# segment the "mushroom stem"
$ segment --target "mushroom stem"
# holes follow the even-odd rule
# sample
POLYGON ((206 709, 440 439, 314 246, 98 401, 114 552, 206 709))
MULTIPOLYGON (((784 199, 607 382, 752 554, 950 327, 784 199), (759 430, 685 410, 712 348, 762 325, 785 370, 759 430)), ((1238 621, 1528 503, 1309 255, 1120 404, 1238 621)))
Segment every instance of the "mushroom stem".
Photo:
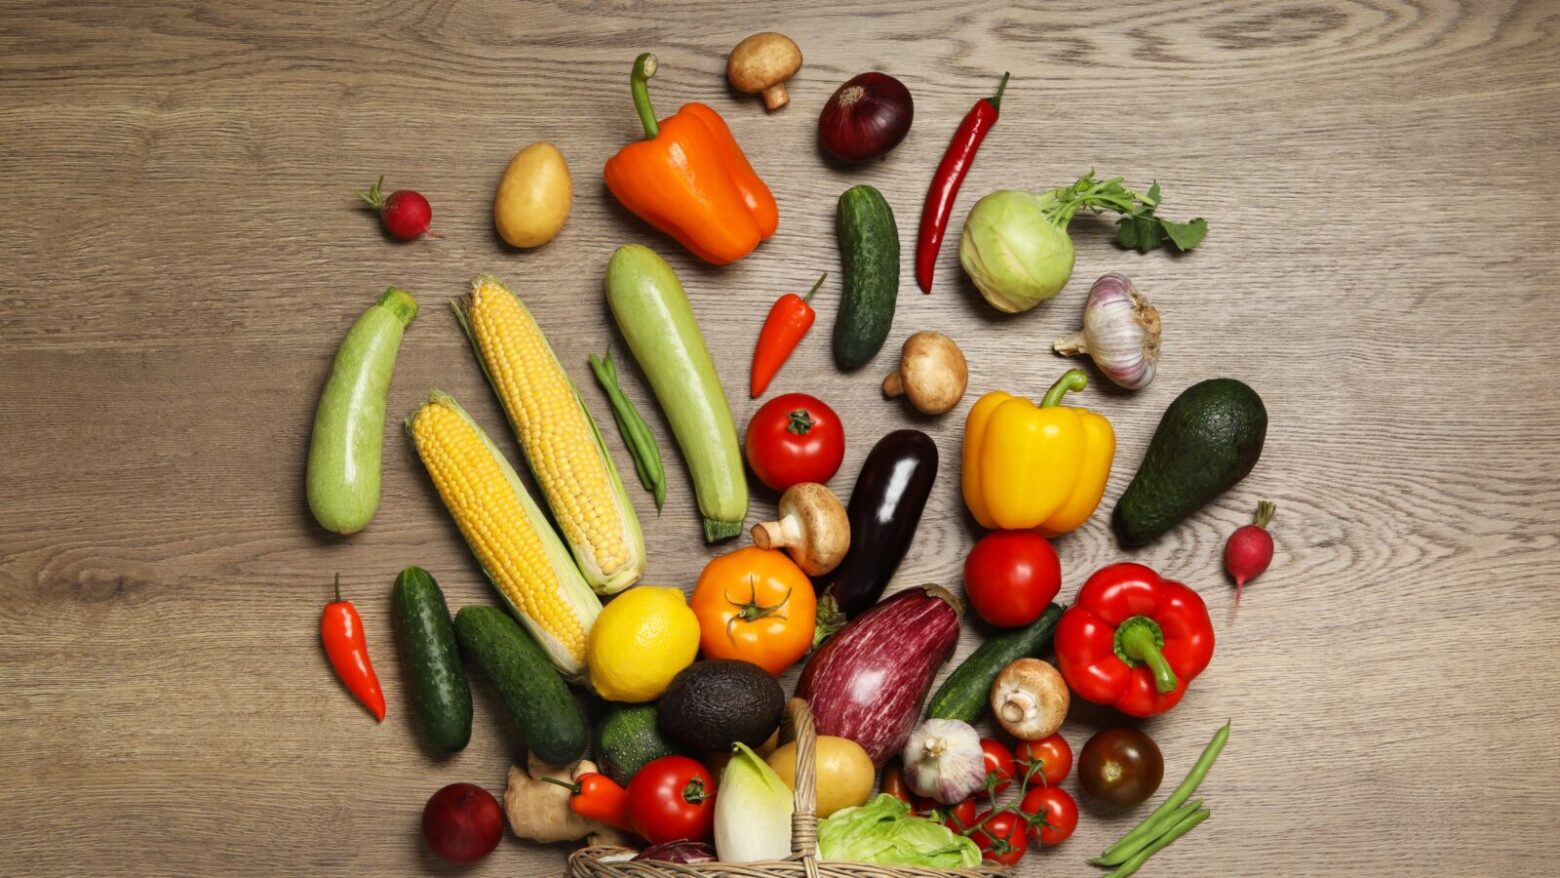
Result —
POLYGON ((776 521, 760 522, 752 528, 751 535, 755 545, 760 549, 783 548, 800 545, 804 542, 805 538, 800 520, 796 515, 787 515, 776 521))
POLYGON ((885 396, 892 398, 898 397, 903 395, 905 390, 901 373, 897 370, 887 375, 883 382, 882 387, 885 396))
POLYGON ((779 83, 765 89, 761 93, 767 110, 773 111, 786 106, 789 101, 788 91, 784 83, 779 83))

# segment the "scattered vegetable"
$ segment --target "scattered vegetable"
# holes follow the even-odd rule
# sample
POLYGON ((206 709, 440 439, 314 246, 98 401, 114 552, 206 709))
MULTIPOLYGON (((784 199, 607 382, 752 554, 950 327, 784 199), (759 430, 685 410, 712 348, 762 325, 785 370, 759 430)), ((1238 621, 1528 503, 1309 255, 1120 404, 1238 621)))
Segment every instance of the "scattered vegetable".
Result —
POLYGON ((449 611, 443 593, 431 575, 421 567, 407 567, 396 577, 392 593, 392 607, 395 627, 408 669, 409 696, 415 720, 424 737, 433 748, 443 754, 463 750, 471 738, 473 703, 449 611))
POLYGON ((655 55, 646 52, 636 58, 631 75, 631 92, 646 138, 624 147, 605 164, 604 175, 608 188, 628 210, 676 240, 697 257, 712 264, 727 264, 741 259, 776 231, 779 211, 771 191, 756 174, 722 117, 703 103, 688 103, 672 116, 658 123, 649 100, 648 82, 658 69, 655 55))
POLYGON ((999 631, 989 636, 948 677, 931 700, 928 710, 929 717, 961 720, 975 723, 987 709, 992 685, 1000 671, 1015 660, 1025 657, 1039 657, 1051 643, 1056 624, 1062 613, 1062 609, 1053 603, 1031 624, 1022 628, 999 631))
POLYGON ((1108 874, 1105 878, 1125 878, 1134 873, 1153 855, 1211 816, 1211 811, 1201 807, 1201 801, 1196 801, 1188 804, 1172 813, 1167 829, 1130 858, 1116 870, 1108 874))
POLYGON ((340 577, 338 573, 335 578, 335 600, 326 604, 321 616, 320 629, 323 647, 338 677, 347 688, 370 712, 380 722, 386 716, 386 701, 368 652, 361 617, 352 603, 342 599, 339 585, 340 577))
POLYGON ((444 787, 430 797, 422 812, 421 831, 424 842, 432 853, 449 862, 462 865, 474 863, 484 858, 496 848, 503 835, 503 814, 496 800, 487 790, 469 783, 455 783, 444 787))
POLYGON ((972 796, 952 805, 943 805, 931 799, 924 799, 929 806, 924 813, 918 806, 915 813, 935 819, 940 817, 943 825, 956 833, 963 834, 976 823, 977 807, 976 799, 972 796))
POLYGON ((709 659, 738 659, 756 665, 776 677, 804 656, 812 644, 815 625, 816 599, 807 575, 781 551, 749 546, 714 558, 706 565, 691 595, 690 606, 699 622, 701 651, 709 659))
POLYGON ((712 360, 681 283, 669 265, 650 249, 637 244, 620 247, 609 261, 606 280, 607 299, 616 322, 663 409, 688 466, 703 519, 705 539, 710 543, 739 535, 749 502, 741 455, 727 402, 712 360))
POLYGON ((992 685, 990 701, 993 712, 1002 728, 1019 740, 1038 740, 1056 733, 1065 719, 1070 705, 1069 685, 1052 665, 1040 659, 1027 657, 1015 660, 1001 671, 992 685))
POLYGON ((909 735, 902 754, 904 776, 909 789, 916 794, 929 797, 943 804, 953 804, 972 795, 984 787, 987 771, 980 735, 969 724, 956 720, 931 719, 918 727, 909 735))
POLYGON ((773 111, 783 107, 790 101, 785 82, 793 77, 802 65, 803 59, 799 47, 787 36, 774 32, 762 32, 751 35, 739 42, 728 57, 727 76, 732 87, 745 94, 761 93, 766 110, 773 111))
POLYGON ((593 750, 600 763, 600 770, 620 785, 626 785, 643 766, 657 758, 678 753, 678 749, 662 735, 658 727, 657 708, 655 704, 608 704, 597 726, 593 750))
POLYGON ((753 541, 759 549, 784 548, 800 568, 809 576, 825 575, 839 565, 850 545, 849 523, 844 507, 827 487, 814 483, 798 483, 786 489, 778 503, 779 520, 759 523, 752 530, 753 541))
POLYGON ((1188 775, 1172 794, 1150 815, 1091 862, 1096 865, 1115 866, 1127 863, 1154 840, 1170 834, 1179 820, 1176 815, 1200 785, 1227 743, 1230 731, 1230 722, 1219 729, 1201 754, 1188 775))
POLYGON ((355 194, 378 213, 385 232, 397 240, 412 240, 423 236, 440 237, 429 230, 431 219, 431 205, 424 196, 414 190, 396 190, 385 196, 383 189, 383 175, 366 192, 360 191, 355 194))
POLYGON ((646 551, 640 524, 594 420, 525 303, 494 276, 481 275, 473 279, 470 294, 451 306, 507 416, 530 470, 577 565, 589 585, 599 594, 614 595, 636 582, 644 570, 646 551))
POLYGON ((687 604, 681 589, 674 587, 655 587, 642 585, 619 595, 604 608, 590 632, 586 654, 591 688, 605 700, 640 704, 660 698, 677 675, 692 664, 698 650, 700 630, 697 616, 687 604))
POLYGON ((916 251, 916 279, 923 293, 930 293, 937 259, 954 203, 979 147, 998 119, 1001 99, 1010 77, 1005 72, 995 96, 978 100, 960 123, 935 173, 923 207, 916 251))
POLYGON ((589 364, 598 383, 608 397, 616 423, 635 464, 636 472, 643 487, 652 493, 658 515, 664 504, 666 493, 666 481, 660 449, 646 422, 619 386, 614 362, 609 352, 601 356, 590 355, 589 364))
POLYGON ((952 339, 940 333, 922 330, 910 336, 903 345, 898 369, 886 377, 883 383, 883 392, 889 397, 906 396, 917 410, 925 414, 940 415, 954 408, 963 397, 967 385, 968 371, 964 355, 952 339))
POLYGON ((564 765, 576 762, 584 753, 588 743, 588 730, 578 705, 560 676, 549 664, 540 647, 512 618, 497 608, 484 606, 466 606, 456 614, 454 626, 461 647, 493 684, 531 754, 549 765, 564 765))
POLYGON ((1274 554, 1274 542, 1267 528, 1276 509, 1275 504, 1269 501, 1260 501, 1253 524, 1245 525, 1233 532, 1227 541, 1224 552, 1224 567, 1237 584, 1236 607, 1239 606, 1244 584, 1260 575, 1268 568, 1274 554))
POLYGON ((899 287, 900 247, 897 228, 892 211, 882 193, 870 186, 858 185, 841 194, 837 211, 837 232, 840 244, 844 279, 841 302, 833 333, 833 347, 836 363, 842 370, 853 370, 868 363, 881 349, 891 328, 899 287))
POLYGON ((981 793, 985 798, 991 798, 1005 791, 1010 785, 1015 775, 1015 762, 1013 752, 1002 742, 992 738, 981 738, 980 745, 983 755, 984 778, 981 793))
POLYGON ((918 430, 897 430, 884 435, 870 451, 859 472, 847 508, 851 544, 845 558, 831 575, 820 602, 818 640, 831 634, 847 619, 860 615, 878 600, 907 552, 935 480, 939 451, 930 436, 918 430))
POLYGON ((1077 805, 1073 797, 1059 786, 1036 786, 1026 792, 1019 806, 1019 811, 1030 820, 1029 835, 1036 844, 1044 846, 1054 846, 1068 839, 1076 829, 1079 815, 1077 805))
MULTIPOLYGON (((870 758, 859 744, 846 738, 834 736, 817 736, 815 751, 816 804, 815 813, 820 818, 825 818, 845 808, 863 805, 871 796, 875 775, 875 768, 870 758)), ((768 764, 788 787, 795 789, 796 745, 794 741, 780 746, 767 757, 768 764)))
POLYGON ((809 303, 827 277, 825 272, 803 297, 790 292, 782 296, 772 305, 756 343, 750 378, 751 397, 755 399, 764 393, 777 373, 815 322, 816 312, 809 303))
POLYGON ((890 865, 894 864, 937 868, 973 868, 981 862, 981 852, 974 841, 952 831, 935 821, 913 815, 908 805, 890 795, 880 794, 863 806, 844 809, 821 821, 818 827, 819 859, 890 865))
POLYGON ((582 676, 587 634, 601 609, 600 601, 581 574, 568 551, 508 463, 477 424, 452 398, 434 389, 406 425, 426 470, 466 541, 512 613, 522 622, 556 668, 571 680, 582 676), (487 535, 503 531, 508 538, 500 543, 487 535))
POLYGON ((644 849, 631 859, 635 861, 649 860, 691 865, 695 864, 717 862, 714 848, 707 843, 699 842, 676 841, 658 845, 653 845, 644 849))
POLYGON ((784 709, 785 695, 779 684, 764 670, 749 662, 731 659, 706 659, 694 663, 676 676, 658 706, 659 727, 672 738, 695 751, 729 752, 735 743, 755 747, 766 741, 777 729, 784 709))
POLYGON ((380 493, 381 465, 386 400, 398 349, 405 329, 417 315, 418 304, 409 292, 392 286, 353 323, 339 348, 316 410, 307 465, 306 488, 307 502, 317 522, 326 529, 341 534, 354 534, 368 525, 377 510, 380 493))
POLYGON ((971 513, 982 527, 1012 530, 1036 529, 1047 537, 1067 533, 1082 525, 1097 508, 1106 486, 1115 449, 1115 435, 1109 421, 1099 413, 1059 405, 1066 393, 1084 390, 1088 380, 1080 369, 1070 369, 1053 384, 1039 404, 997 390, 986 394, 972 407, 966 421, 963 460, 963 497, 971 513))
POLYGON ((1010 810, 993 810, 978 816, 969 834, 981 851, 984 860, 1002 865, 1015 865, 1028 850, 1028 824, 1018 812, 1010 810))
POLYGON ((627 831, 631 831, 628 820, 626 790, 606 775, 595 772, 582 772, 576 776, 572 783, 545 776, 539 779, 568 789, 570 793, 569 808, 581 817, 627 831))
POLYGON ((627 787, 629 819, 635 833, 653 844, 663 844, 674 841, 704 841, 712 836, 717 788, 714 779, 703 765, 689 757, 674 755, 654 760, 637 773, 627 787))
POLYGON ((867 72, 849 79, 835 91, 820 114, 818 129, 821 142, 832 155, 847 161, 861 161, 882 156, 897 146, 907 135, 914 118, 914 103, 909 91, 900 80, 880 72, 867 72))
POLYGON ((1083 790, 1092 797, 1110 805, 1123 808, 1132 807, 1146 800, 1156 792, 1162 780, 1164 764, 1160 748, 1145 732, 1132 728, 1109 728, 1096 733, 1084 744, 1079 757, 1079 779, 1083 790))
POLYGON ((1181 700, 1188 684, 1208 666, 1214 650, 1214 632, 1205 604, 1197 592, 1181 583, 1164 579, 1148 567, 1134 563, 1118 563, 1102 568, 1088 579, 1058 624, 1055 641, 1059 669, 1074 692, 1086 700, 1111 706, 1136 718, 1154 716, 1171 709, 1181 700))
POLYGON ((539 142, 528 145, 513 156, 500 180, 493 207, 494 223, 501 237, 512 246, 520 248, 536 248, 556 237, 566 223, 572 203, 572 180, 567 164, 561 151, 551 143, 539 142))
POLYGON ((749 422, 745 432, 744 445, 748 463, 759 480, 772 489, 782 492, 799 483, 826 483, 837 471, 843 458, 845 438, 839 417, 827 404, 807 394, 791 393, 778 396, 761 406, 749 422))
POLYGON ((1020 741, 1014 752, 1015 763, 1021 773, 1027 776, 1033 771, 1033 776, 1042 778, 1045 785, 1054 786, 1060 784, 1070 773, 1074 759, 1071 747, 1060 734, 1054 734, 1041 739, 1032 741, 1020 741))
POLYGON ((1064 356, 1089 355, 1098 369, 1115 384, 1127 389, 1139 389, 1148 385, 1154 377, 1161 344, 1161 320, 1158 312, 1125 275, 1111 272, 1099 278, 1091 287, 1084 305, 1083 329, 1054 341, 1053 351, 1064 356))
POLYGON ((733 745, 733 755, 721 776, 720 789, 714 808, 714 840, 718 858, 722 862, 735 863, 785 859, 791 852, 791 822, 794 796, 791 789, 764 760, 741 742, 733 745))
POLYGON ((589 837, 600 837, 605 841, 627 842, 627 838, 612 827, 584 818, 570 808, 570 791, 575 781, 587 774, 596 772, 597 766, 587 759, 564 767, 546 765, 532 754, 525 769, 512 765, 508 773, 508 784, 504 797, 504 811, 512 830, 518 837, 544 843, 579 840, 589 837))
POLYGON ((916 721, 936 673, 952 654, 958 639, 960 614, 953 596, 938 586, 911 587, 890 597, 854 619, 815 652, 804 667, 795 694, 809 703, 819 734, 847 737, 861 745, 879 767, 902 749, 916 721))
POLYGON ((1134 547, 1148 544, 1245 477, 1255 466, 1262 451, 1267 425, 1267 412, 1259 395, 1249 386, 1235 379, 1221 378, 1199 382, 1181 393, 1165 411, 1134 478, 1117 503, 1111 524, 1123 546, 1134 547))
POLYGON ((978 617, 996 628, 1014 628, 1029 625, 1039 618, 1059 592, 1061 581, 1060 563, 1054 550, 1046 539, 1031 531, 994 531, 981 538, 966 559, 963 570, 964 587, 967 601, 978 617))
POLYGON ((1038 195, 1012 190, 1000 190, 983 197, 970 212, 961 235, 960 258, 962 266, 990 305, 1009 314, 1027 310, 1059 293, 1071 276, 1075 250, 1065 228, 1080 209, 1119 212, 1117 243, 1124 247, 1135 247, 1144 252, 1168 241, 1179 251, 1191 250, 1201 242, 1208 228, 1201 217, 1188 223, 1172 223, 1155 215, 1161 199, 1157 182, 1144 194, 1123 187, 1121 178, 1097 181, 1091 171, 1072 184, 1038 195))

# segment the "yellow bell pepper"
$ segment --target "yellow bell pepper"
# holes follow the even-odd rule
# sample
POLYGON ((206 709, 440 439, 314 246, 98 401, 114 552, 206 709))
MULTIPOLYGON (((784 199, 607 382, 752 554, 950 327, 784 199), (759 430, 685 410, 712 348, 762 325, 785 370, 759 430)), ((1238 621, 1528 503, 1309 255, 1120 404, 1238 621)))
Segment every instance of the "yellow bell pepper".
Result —
POLYGON ((1058 405, 1066 392, 1083 390, 1088 380, 1080 369, 1070 369, 1050 389, 1039 404, 998 391, 985 394, 972 408, 966 422, 963 453, 963 497, 976 522, 989 529, 1034 529, 1049 537, 1073 531, 1091 516, 1102 498, 1115 450, 1115 436, 1109 421, 1098 413, 1058 405))

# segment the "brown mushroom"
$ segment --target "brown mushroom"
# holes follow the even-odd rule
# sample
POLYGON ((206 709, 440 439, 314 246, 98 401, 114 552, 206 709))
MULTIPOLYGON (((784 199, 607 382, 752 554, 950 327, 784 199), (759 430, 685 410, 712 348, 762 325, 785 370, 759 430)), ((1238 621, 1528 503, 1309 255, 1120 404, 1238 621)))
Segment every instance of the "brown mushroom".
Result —
POLYGON ((810 576, 818 576, 833 570, 843 559, 850 545, 850 529, 847 514, 837 497, 825 486, 814 483, 801 483, 788 488, 781 496, 778 506, 779 521, 756 524, 751 532, 754 543, 761 549, 785 548, 800 568, 810 576))
POLYGON ((966 389, 968 377, 967 363, 962 352, 952 339, 938 332, 922 331, 911 335, 903 344, 898 370, 886 377, 883 383, 883 391, 887 397, 907 396, 914 407, 925 414, 936 415, 946 413, 958 404, 966 389))
POLYGON ((1070 693, 1065 680, 1057 669, 1047 662, 1033 658, 1021 658, 1007 665, 997 676, 990 691, 990 704, 999 723, 1009 733, 1021 740, 1038 740, 1053 734, 1061 727, 1070 706, 1070 693))
POLYGON ((749 94, 761 93, 767 110, 773 111, 787 105, 789 98, 785 84, 801 67, 802 55, 797 45, 787 36, 774 32, 761 32, 743 39, 732 51, 728 59, 728 78, 732 86, 741 92, 749 94))

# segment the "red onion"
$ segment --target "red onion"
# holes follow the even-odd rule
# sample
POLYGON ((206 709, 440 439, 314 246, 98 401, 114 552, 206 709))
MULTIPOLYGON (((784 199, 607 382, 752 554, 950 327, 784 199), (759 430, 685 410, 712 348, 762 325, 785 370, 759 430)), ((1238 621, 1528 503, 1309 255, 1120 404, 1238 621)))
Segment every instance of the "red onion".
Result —
POLYGON ((862 161, 884 155, 898 145, 907 134, 913 121, 914 109, 911 94, 901 81, 884 73, 868 72, 846 81, 828 101, 819 118, 820 139, 831 154, 849 161, 862 161))
POLYGON ((703 842, 676 841, 647 847, 634 857, 635 861, 651 860, 683 864, 711 863, 716 861, 715 850, 709 845, 703 842))
POLYGON ((468 864, 477 862, 493 851, 502 837, 504 824, 502 811, 493 796, 486 789, 467 783, 455 783, 442 788, 429 799, 423 812, 421 824, 422 835, 429 850, 451 863, 468 864))

